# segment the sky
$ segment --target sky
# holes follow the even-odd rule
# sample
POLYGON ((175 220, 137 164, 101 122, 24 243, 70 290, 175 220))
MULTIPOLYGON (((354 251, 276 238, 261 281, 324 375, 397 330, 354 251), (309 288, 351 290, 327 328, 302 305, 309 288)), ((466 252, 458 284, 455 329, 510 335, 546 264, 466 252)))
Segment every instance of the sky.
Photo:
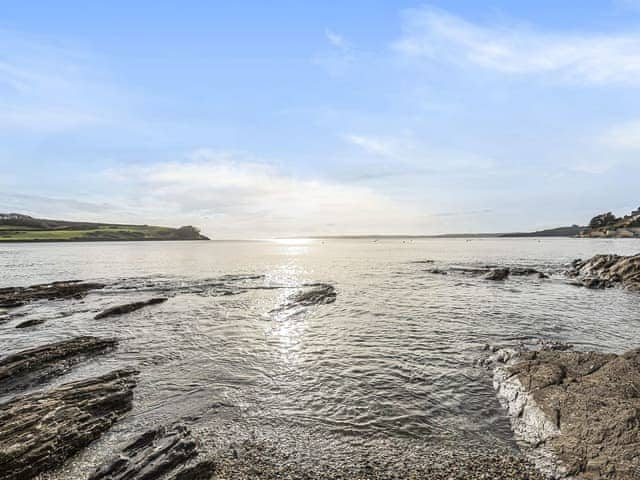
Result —
POLYGON ((434 1, 429 3, 366 0, 318 1, 108 1, 0 1, 0 212, 19 212, 47 218, 172 225, 196 224, 211 238, 263 238, 314 235, 417 234, 524 231, 586 222, 597 213, 611 210, 620 215, 640 206, 640 0, 434 1))

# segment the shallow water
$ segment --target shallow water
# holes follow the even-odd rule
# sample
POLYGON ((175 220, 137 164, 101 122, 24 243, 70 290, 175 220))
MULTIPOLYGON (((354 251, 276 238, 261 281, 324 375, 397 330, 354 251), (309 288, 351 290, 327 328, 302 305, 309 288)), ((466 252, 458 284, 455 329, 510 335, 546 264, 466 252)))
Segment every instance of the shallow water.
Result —
POLYGON ((566 284, 561 272, 566 262, 598 253, 632 254, 640 251, 639 240, 535 239, 435 239, 339 240, 334 239, 261 242, 174 242, 69 244, 17 244, 0 246, 0 288, 70 279, 99 280, 109 286, 80 300, 44 302, 11 311, 0 323, 0 353, 5 354, 77 335, 115 336, 121 340, 117 351, 82 364, 52 383, 57 384, 127 366, 135 366, 141 371, 132 414, 56 476, 69 479, 92 470, 113 446, 153 425, 186 418, 210 447, 247 438, 273 440, 305 462, 317 457, 347 458, 354 447, 376 454, 385 450, 420 445, 478 446, 509 449, 515 446, 506 418, 494 396, 489 372, 477 365, 484 344, 510 344, 542 338, 570 342, 578 348, 618 352, 635 346, 640 330, 640 296, 619 290, 593 291, 566 284), (548 281, 534 277, 513 277, 504 282, 492 282, 467 273, 431 274, 429 268, 485 265, 532 266, 552 274, 548 281), (338 293, 336 303, 278 310, 302 284, 320 281, 334 285, 338 293), (170 301, 119 317, 93 320, 95 314, 106 307, 159 295, 168 295, 170 301), (13 327, 28 318, 48 318, 46 323, 25 330, 13 327))

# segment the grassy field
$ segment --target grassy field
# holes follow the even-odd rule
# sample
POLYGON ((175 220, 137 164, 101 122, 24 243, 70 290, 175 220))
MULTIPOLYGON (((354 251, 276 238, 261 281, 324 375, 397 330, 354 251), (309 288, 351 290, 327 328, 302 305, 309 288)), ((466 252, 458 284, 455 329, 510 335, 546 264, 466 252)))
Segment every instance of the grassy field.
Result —
POLYGON ((129 240, 133 241, 148 240, 179 240, 184 239, 177 235, 177 229, 151 226, 106 226, 90 229, 57 229, 41 230, 34 228, 19 226, 1 225, 0 230, 0 242, 68 241, 118 241, 129 240))

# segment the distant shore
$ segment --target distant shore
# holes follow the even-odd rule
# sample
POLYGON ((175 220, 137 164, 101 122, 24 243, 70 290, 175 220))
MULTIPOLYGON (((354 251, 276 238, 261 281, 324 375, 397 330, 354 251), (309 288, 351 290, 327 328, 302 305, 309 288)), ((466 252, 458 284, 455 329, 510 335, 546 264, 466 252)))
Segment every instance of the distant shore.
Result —
POLYGON ((192 226, 185 226, 177 228, 147 225, 137 225, 66 221, 43 219, 36 218, 21 214, 11 213, 7 214, 0 214, 0 243, 69 242, 133 241, 174 241, 197 240, 209 240, 207 236, 202 235, 198 229, 192 226))

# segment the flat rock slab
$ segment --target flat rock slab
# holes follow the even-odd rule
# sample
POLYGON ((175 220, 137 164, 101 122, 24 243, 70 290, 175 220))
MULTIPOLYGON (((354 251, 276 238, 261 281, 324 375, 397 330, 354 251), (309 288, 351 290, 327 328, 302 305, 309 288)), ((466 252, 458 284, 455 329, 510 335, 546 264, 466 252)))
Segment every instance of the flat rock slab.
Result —
POLYGON ((545 448, 556 457, 561 467, 556 471, 567 477, 576 476, 583 479, 631 480, 640 478, 640 350, 634 350, 621 355, 585 352, 542 350, 516 354, 494 379, 500 395, 507 400, 515 431, 538 448, 545 448))
POLYGON ((73 298, 81 298, 92 290, 104 288, 104 284, 92 282, 83 282, 74 280, 35 285, 27 287, 16 287, 0 288, 0 308, 13 308, 18 307, 33 301, 47 299, 47 300, 73 298))
POLYGON ((89 480, 198 480, 210 478, 215 466, 210 462, 204 461, 195 465, 188 466, 188 462, 198 455, 197 445, 190 432, 187 428, 181 425, 176 425, 169 427, 162 427, 146 432, 133 442, 124 448, 120 455, 105 464, 89 477, 89 480))
POLYGON ((618 286, 627 289, 640 292, 640 254, 630 256, 608 255, 597 255, 587 260, 575 260, 571 265, 567 272, 567 276, 577 279, 578 283, 588 288, 599 289, 618 286))
POLYGON ((112 316, 122 315, 134 311, 138 310, 147 306, 158 304, 165 302, 169 299, 165 297, 157 297, 159 298, 154 298, 144 301, 139 301, 112 307, 101 312, 94 317, 96 319, 100 319, 112 316))
POLYGON ((117 344, 117 340, 110 338, 105 339, 89 336, 80 336, 72 339, 37 347, 19 352, 0 359, 0 392, 28 386, 60 374, 66 370, 71 365, 80 361, 88 356, 104 353, 113 349, 117 344))
POLYGON ((119 370, 96 378, 66 384, 50 391, 22 396, 0 406, 0 480, 28 480, 43 472, 59 467, 70 457, 98 438, 114 424, 123 414, 131 409, 136 370, 119 370))

